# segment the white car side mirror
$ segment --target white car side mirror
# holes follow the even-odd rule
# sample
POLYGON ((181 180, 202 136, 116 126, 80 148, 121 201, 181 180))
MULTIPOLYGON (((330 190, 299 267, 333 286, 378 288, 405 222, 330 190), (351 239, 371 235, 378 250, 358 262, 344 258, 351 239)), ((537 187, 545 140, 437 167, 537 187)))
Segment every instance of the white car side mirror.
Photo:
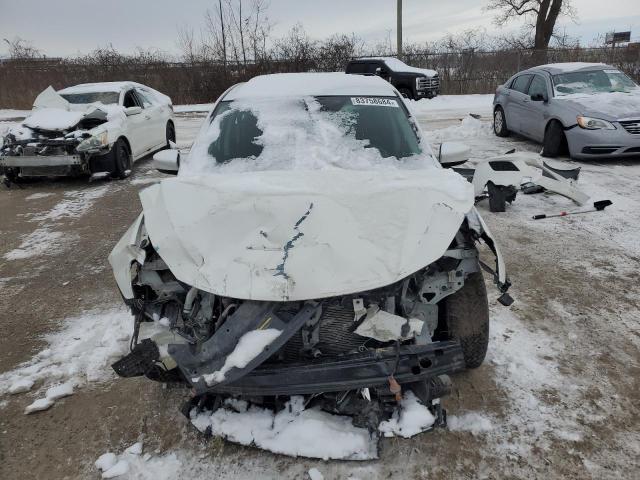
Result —
POLYGON ((462 164, 468 160, 470 155, 471 149, 465 144, 453 142, 447 142, 441 144, 439 151, 438 158, 439 161, 443 167, 450 167, 462 164))
POLYGON ((173 149, 163 150, 158 152, 153 155, 153 165, 155 169, 163 173, 172 174, 176 175, 178 173, 180 162, 180 154, 179 150, 171 148, 173 149))
POLYGON ((132 107, 128 107, 124 109, 124 113, 128 116, 140 114, 142 112, 142 108, 138 106, 134 106, 132 107))

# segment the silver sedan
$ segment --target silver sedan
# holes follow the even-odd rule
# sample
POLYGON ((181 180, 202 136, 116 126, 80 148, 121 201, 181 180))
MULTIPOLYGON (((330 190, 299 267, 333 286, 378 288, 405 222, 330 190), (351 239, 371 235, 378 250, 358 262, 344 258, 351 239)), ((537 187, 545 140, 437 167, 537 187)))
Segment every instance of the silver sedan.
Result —
POLYGON ((630 157, 640 155, 640 87, 618 69, 604 64, 582 63, 560 63, 535 67, 516 74, 497 89, 494 99, 494 133, 499 136, 506 136, 512 131, 543 144, 542 155, 550 157, 566 154, 575 159, 630 157))

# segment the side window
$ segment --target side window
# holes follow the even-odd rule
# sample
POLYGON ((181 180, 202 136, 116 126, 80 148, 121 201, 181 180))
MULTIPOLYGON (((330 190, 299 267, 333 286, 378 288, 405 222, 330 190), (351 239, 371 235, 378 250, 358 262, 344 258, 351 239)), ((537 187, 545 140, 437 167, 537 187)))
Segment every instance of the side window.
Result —
POLYGON ((148 108, 152 106, 152 103, 147 96, 145 96, 144 92, 136 88, 135 92, 138 99, 144 108, 148 108))
POLYGON ((535 75, 529 87, 528 94, 533 97, 534 96, 541 96, 548 99, 548 92, 546 83, 543 77, 539 75, 535 75))
POLYGON ((126 108, 138 106, 142 106, 138 104, 138 103, 134 90, 130 90, 125 93, 125 94, 123 102, 123 106, 126 108))
POLYGON ((514 80, 511 86, 511 89, 523 93, 527 93, 527 88, 531 79, 532 75, 521 75, 514 80))
POLYGON ((377 68, 384 66, 381 63, 377 62, 372 62, 367 64, 367 73, 371 75, 375 75, 376 73, 377 68))
POLYGON ((362 74, 366 73, 366 64, 364 63, 350 63, 347 68, 347 73, 354 74, 362 74))

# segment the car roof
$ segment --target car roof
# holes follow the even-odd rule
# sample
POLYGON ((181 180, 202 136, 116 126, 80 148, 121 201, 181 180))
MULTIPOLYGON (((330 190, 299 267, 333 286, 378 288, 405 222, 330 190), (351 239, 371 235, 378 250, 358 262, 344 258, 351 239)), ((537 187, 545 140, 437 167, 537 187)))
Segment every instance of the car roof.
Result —
POLYGON ((110 82, 88 83, 67 87, 58 91, 61 94, 78 94, 83 93, 106 92, 121 92, 121 91, 136 87, 144 87, 144 86, 135 82, 122 81, 120 82, 110 82))
POLYGON ((225 96, 224 100, 230 100, 281 97, 328 96, 397 96, 394 88, 386 81, 376 76, 370 76, 352 75, 339 72, 335 73, 291 73, 264 75, 255 77, 245 83, 240 84, 235 87, 225 96))
POLYGON ((599 70, 607 68, 611 69, 614 67, 601 63, 575 62, 570 62, 566 63, 558 63, 542 65, 531 68, 520 73, 530 72, 531 73, 538 71, 544 71, 553 75, 572 72, 582 71, 599 70))

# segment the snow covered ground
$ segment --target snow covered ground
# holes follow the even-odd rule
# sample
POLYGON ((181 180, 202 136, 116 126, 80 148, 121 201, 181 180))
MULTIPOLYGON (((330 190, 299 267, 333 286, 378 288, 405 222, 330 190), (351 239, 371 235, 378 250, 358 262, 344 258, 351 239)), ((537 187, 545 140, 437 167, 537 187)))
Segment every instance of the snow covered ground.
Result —
MULTIPOLYGON (((454 377, 454 393, 443 402, 449 413, 449 431, 436 430, 407 439, 401 438, 414 424, 430 420, 410 404, 405 415, 384 426, 397 437, 382 440, 380 460, 349 462, 285 458, 250 447, 236 447, 216 441, 207 442, 190 423, 176 413, 183 395, 149 382, 115 379, 109 364, 128 348, 130 317, 123 311, 106 263, 106 254, 137 212, 135 192, 162 177, 143 162, 136 164, 133 177, 123 182, 83 185, 76 182, 28 185, 24 190, 0 190, 3 241, 0 245, 0 286, 6 306, 0 307, 0 316, 6 318, 0 384, 0 407, 3 436, 0 443, 0 478, 25 478, 52 471, 49 477, 146 479, 193 478, 374 478, 633 478, 640 467, 640 387, 640 294, 637 287, 640 276, 640 190, 640 161, 578 163, 563 159, 569 165, 582 166, 579 186, 596 199, 610 198, 615 204, 602 213, 535 221, 531 215, 573 209, 571 201, 556 195, 520 195, 504 214, 491 214, 483 202, 478 207, 502 246, 517 302, 508 309, 497 304, 495 291, 489 287, 492 317, 490 349, 483 367, 454 377), (31 404, 48 411, 22 415, 31 404), (70 434, 58 433, 75 424, 80 425, 70 434), (88 264, 97 269, 87 274, 88 264)), ((513 149, 539 151, 540 146, 518 137, 497 138, 491 133, 491 94, 422 100, 410 104, 433 142, 462 141, 472 147, 471 163, 513 149)), ((296 422, 318 420, 298 415, 280 419, 265 411, 245 411, 237 404, 234 413, 220 418, 203 415, 194 422, 244 443, 273 446, 275 438, 302 450, 315 447, 310 440, 299 440, 296 422), (261 422, 270 427, 260 431, 250 427, 261 422)), ((178 145, 188 150, 208 107, 178 115, 178 145)), ((334 447, 335 438, 325 431, 315 450, 334 447)), ((361 453, 370 448, 363 437, 361 453)), ((333 458, 330 449, 318 457, 333 458)), ((11 116, 0 110, 0 121, 11 116)))

